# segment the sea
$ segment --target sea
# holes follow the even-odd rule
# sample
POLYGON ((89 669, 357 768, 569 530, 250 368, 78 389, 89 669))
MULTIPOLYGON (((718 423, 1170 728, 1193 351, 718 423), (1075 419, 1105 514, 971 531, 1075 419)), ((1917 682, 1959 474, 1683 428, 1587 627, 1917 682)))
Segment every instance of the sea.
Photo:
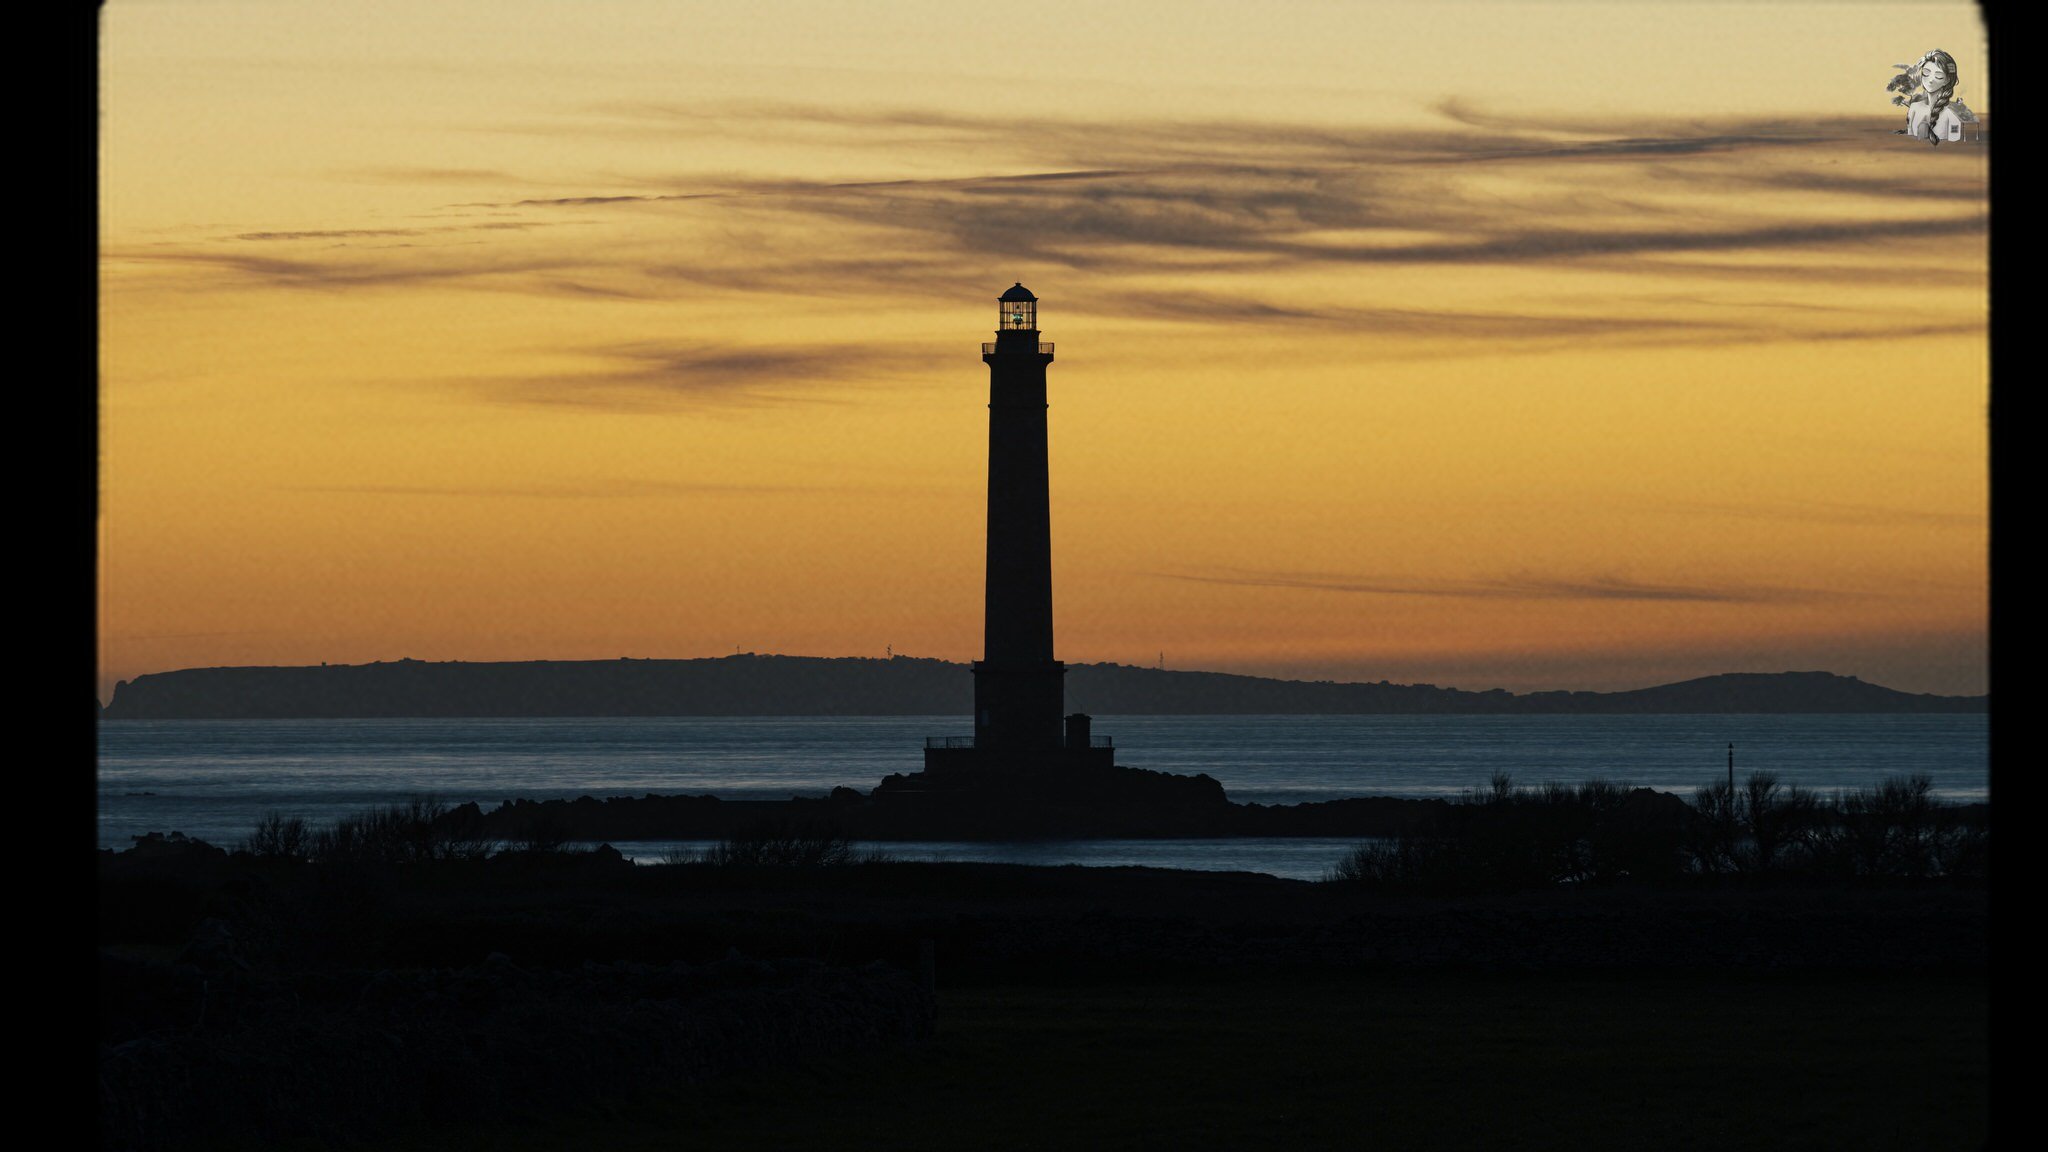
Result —
MULTIPOLYGON (((423 796, 490 807, 503 800, 682 794, 758 800, 824 795, 837 785, 866 791, 888 774, 918 771, 925 736, 966 734, 965 717, 940 716, 101 721, 98 726, 98 845, 117 849, 150 832, 175 832, 230 847, 271 811, 321 822, 365 807, 423 796)), ((1696 787, 1725 777, 1732 742, 1738 778, 1758 769, 1820 792, 1876 786, 1887 775, 1926 774, 1937 797, 1959 803, 1989 799, 1988 715, 1821 715, 1329 716, 1098 716, 1093 731, 1114 738, 1119 764, 1185 774, 1208 773, 1239 803, 1286 804, 1357 796, 1446 797, 1485 787, 1497 771, 1523 784, 1601 779, 1690 795, 1696 787)), ((886 843, 870 847, 901 858, 1251 871, 1318 879, 1354 842, 1323 839, 1248 839, 886 843)), ((618 844, 635 860, 650 861, 703 846, 692 842, 618 844)))

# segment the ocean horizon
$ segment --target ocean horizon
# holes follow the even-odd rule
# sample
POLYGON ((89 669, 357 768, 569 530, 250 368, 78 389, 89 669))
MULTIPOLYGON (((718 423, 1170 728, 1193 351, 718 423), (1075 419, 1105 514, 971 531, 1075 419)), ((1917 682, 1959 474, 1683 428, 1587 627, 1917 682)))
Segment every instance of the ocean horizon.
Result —
MULTIPOLYGON (((503 800, 680 794, 756 800, 822 795, 841 785, 867 792, 888 774, 919 771, 924 737, 967 733, 968 717, 755 717, 108 721, 98 726, 98 847, 120 849, 147 832, 176 832, 230 847, 269 811, 321 822, 370 806, 422 796, 491 808, 503 800)), ((1446 797, 1485 787, 1494 772, 1509 772, 1520 784, 1603 779, 1690 796, 1696 787, 1725 777, 1728 743, 1735 743, 1737 776, 1768 769, 1783 782, 1824 791, 1873 786, 1886 776, 1925 773, 1940 799, 1962 803, 1989 799, 1987 715, 1822 715, 1296 716, 1101 716, 1094 730, 1115 740, 1122 765, 1217 778, 1234 802, 1277 805, 1363 796, 1446 797)), ((1170 848, 1168 843, 1076 842, 1067 846, 882 846, 917 858, 1012 859, 1037 863, 1129 863, 1309 874, 1302 844, 1273 841, 1262 851, 1252 844, 1170 848)), ((657 854, 644 845, 628 854, 645 859, 657 854)))

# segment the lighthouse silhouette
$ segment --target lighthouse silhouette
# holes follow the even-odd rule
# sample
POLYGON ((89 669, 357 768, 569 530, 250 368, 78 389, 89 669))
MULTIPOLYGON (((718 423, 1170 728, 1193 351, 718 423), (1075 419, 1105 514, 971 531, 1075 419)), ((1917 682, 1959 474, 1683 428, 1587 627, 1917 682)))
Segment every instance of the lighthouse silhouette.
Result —
POLYGON ((988 494, 983 658, 973 665, 975 721, 973 738, 936 737, 926 740, 925 767, 931 769, 1114 765, 1109 739, 1092 736, 1087 715, 1064 716, 1064 664, 1054 658, 1047 418, 1047 369, 1055 357, 1053 345, 1039 341, 1036 297, 1019 282, 1000 295, 996 340, 982 345, 982 358, 990 367, 988 494))

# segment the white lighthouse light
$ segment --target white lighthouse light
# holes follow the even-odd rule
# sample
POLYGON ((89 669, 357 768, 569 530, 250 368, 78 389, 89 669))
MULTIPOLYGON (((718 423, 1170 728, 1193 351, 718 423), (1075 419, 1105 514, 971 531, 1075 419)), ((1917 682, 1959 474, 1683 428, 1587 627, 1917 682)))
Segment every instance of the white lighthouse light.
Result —
POLYGON ((1036 297, 1019 282, 999 296, 999 331, 1033 331, 1037 329, 1035 313, 1036 297))

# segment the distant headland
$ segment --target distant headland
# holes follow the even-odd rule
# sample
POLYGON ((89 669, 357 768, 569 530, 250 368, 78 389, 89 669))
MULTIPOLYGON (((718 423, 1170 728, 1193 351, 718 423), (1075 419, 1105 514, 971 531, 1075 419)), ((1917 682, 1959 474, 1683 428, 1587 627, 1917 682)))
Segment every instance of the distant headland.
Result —
MULTIPOLYGON (((973 687, 968 665, 927 658, 839 658, 740 654, 713 658, 587 661, 429 662, 408 659, 357 665, 200 668, 149 674, 121 682, 99 714, 104 719, 216 719, 882 715, 968 715, 973 709, 973 687)), ((1065 691, 1070 708, 1098 715, 1469 714, 1985 713, 1990 697, 1907 693, 1828 672, 1730 673, 1630 691, 1471 691, 1432 685, 1284 680, 1214 672, 1167 670, 1108 663, 1069 665, 1065 691)))

